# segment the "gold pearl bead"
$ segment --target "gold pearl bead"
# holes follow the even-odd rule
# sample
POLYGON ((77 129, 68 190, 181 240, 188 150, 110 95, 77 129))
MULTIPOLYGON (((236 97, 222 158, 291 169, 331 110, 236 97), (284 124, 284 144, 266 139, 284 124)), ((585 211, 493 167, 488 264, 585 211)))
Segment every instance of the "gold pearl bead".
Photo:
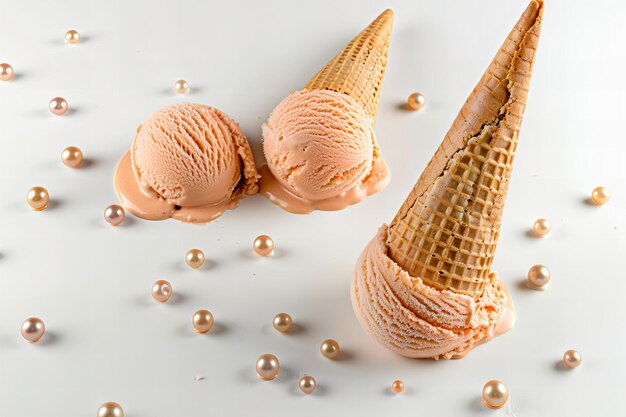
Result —
POLYGON ((32 343, 38 342, 43 336, 45 332, 45 327, 44 323, 40 318, 34 317, 30 317, 23 322, 21 328, 21 334, 24 339, 32 343))
POLYGON ((271 237, 265 235, 261 235, 254 239, 253 248, 256 253, 261 256, 267 256, 271 255, 274 249, 274 243, 271 237))
POLYGON ((601 187, 596 187, 592 192, 591 198, 596 205, 603 205, 609 201, 611 196, 610 191, 607 187, 605 187, 599 186, 601 187))
POLYGON ((582 362, 582 358, 579 352, 575 350, 568 350, 564 353, 563 357, 563 361, 565 365, 572 369, 578 367, 582 362))
POLYGON ((189 91, 189 87, 188 83, 184 80, 177 80, 174 87, 177 94, 187 94, 189 91))
POLYGON ((407 103, 409 109, 413 111, 417 111, 421 109, 425 106, 425 99, 424 95, 418 92, 416 92, 411 94, 408 98, 407 103))
POLYGON ((10 64, 6 63, 0 63, 0 80, 5 81, 9 81, 13 79, 14 77, 14 72, 13 68, 10 64))
POLYGON ((398 394, 403 392, 405 388, 404 382, 401 380, 396 380, 392 382, 391 388, 392 392, 398 394))
POLYGON ((66 32, 65 37, 65 41, 69 44, 75 44, 79 42, 80 40, 80 34, 75 30, 70 30, 66 32))
POLYGON ((99 408, 97 413, 97 417, 124 417, 124 413, 122 407, 118 403, 114 402, 109 402, 102 404, 99 408))
POLYGON ((289 332, 292 326, 292 319, 290 315, 286 313, 279 313, 274 317, 273 322, 273 326, 278 332, 285 333, 289 332))
POLYGON ((207 310, 202 309, 195 312, 192 318, 192 324, 196 332, 202 334, 206 333, 210 331, 214 323, 214 319, 212 314, 207 310))
POLYGON ((69 109, 69 106, 67 102, 64 98, 60 97, 54 97, 49 103, 49 109, 54 115, 61 116, 65 114, 69 109))
POLYGON ((338 342, 332 339, 327 339, 322 342, 320 347, 320 351, 323 356, 329 359, 334 359, 338 357, 340 353, 340 346, 338 342))
POLYGON ((266 381, 272 380, 278 375, 280 368, 280 364, 278 360, 275 355, 269 354, 263 354, 257 359, 256 366, 256 371, 259 378, 266 381))
POLYGON ((307 375, 303 375, 299 380, 299 389, 305 394, 312 394, 315 390, 317 385, 314 377, 307 375))
POLYGON ((549 221, 545 219, 539 219, 534 222, 533 226, 533 230, 535 234, 539 237, 542 237, 548 234, 551 230, 551 225, 549 221))
POLYGON ((153 284, 152 291, 152 297, 157 301, 162 303, 169 300, 173 292, 172 286, 168 281, 164 280, 158 280, 153 284))
POLYGON ((68 167, 72 168, 76 168, 80 166, 83 162, 83 154, 79 147, 71 146, 64 149, 61 156, 62 163, 68 167))
POLYGON ((110 205, 105 209, 104 214, 105 221, 112 226, 117 226, 123 223, 125 219, 125 212, 122 206, 118 205, 110 205))
POLYGON ((489 380, 484 386, 482 392, 482 400, 484 405, 489 408, 494 409, 499 409, 503 407, 507 402, 509 397, 509 393, 508 389, 505 384, 500 381, 496 380, 489 380))
POLYGON ((194 269, 198 269, 202 267, 205 261, 205 256, 203 252, 199 249, 192 249, 187 252, 185 259, 186 264, 190 267, 194 269))
POLYGON ((538 264, 531 267, 528 272, 528 282, 531 286, 536 287, 542 287, 546 285, 550 281, 551 275, 550 271, 546 266, 538 264))
POLYGON ((36 211, 41 211, 47 208, 49 201, 49 195, 47 190, 44 187, 36 186, 31 188, 27 194, 27 202, 32 209, 36 211))

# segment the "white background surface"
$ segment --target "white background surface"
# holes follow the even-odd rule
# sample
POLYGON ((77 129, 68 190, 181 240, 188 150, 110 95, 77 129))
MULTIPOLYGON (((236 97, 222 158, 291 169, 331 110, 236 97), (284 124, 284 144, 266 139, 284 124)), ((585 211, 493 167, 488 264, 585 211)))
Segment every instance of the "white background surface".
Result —
POLYGON ((18 75, 11 83, 0 82, 0 411, 3 416, 90 416, 103 401, 120 401, 129 417, 281 415, 388 415, 459 416, 506 415, 505 410, 489 411, 479 404, 483 382, 498 377, 510 387, 512 411, 519 417, 617 415, 623 412, 625 331, 624 280, 626 186, 624 121, 626 88, 623 80, 626 6, 618 1, 547 1, 542 37, 494 268, 510 287, 520 317, 513 331, 481 347, 461 361, 420 361, 401 358, 376 345, 359 327, 350 306, 349 288, 356 259, 379 225, 391 220, 479 77, 525 7, 526 1, 262 1, 144 1, 0 1, 0 62, 10 62, 18 75), (261 197, 251 198, 213 224, 199 227, 174 221, 148 222, 130 217, 123 227, 111 228, 102 219, 103 208, 116 201, 112 185, 113 167, 130 144, 136 128, 150 113, 167 104, 185 100, 217 106, 240 122, 261 162, 260 124, 284 96, 300 87, 386 6, 395 9, 396 19, 377 125, 378 140, 394 177, 386 190, 345 211, 298 216, 285 213, 261 197), (285 369, 275 382, 260 382, 255 375, 255 359, 264 352, 276 353, 285 369), (19 337, 20 322, 32 315, 43 317, 49 332, 42 342, 31 346, 19 337), (543 293, 524 286, 529 266, 544 262, 553 272, 551 287, 543 293), (33 213, 25 203, 26 191, 33 185, 47 186, 53 200, 48 211, 33 213), (209 335, 194 335, 189 318, 199 307, 212 310, 217 326, 209 335), (271 234, 279 248, 272 259, 255 258, 250 248, 255 235, 271 234), (78 145, 90 161, 83 169, 70 170, 59 163, 62 148, 78 145), (160 277, 172 282, 177 298, 161 306, 150 298, 151 284, 160 277), (273 315, 288 311, 302 330, 289 335, 278 334, 270 327, 273 315), (328 361, 318 353, 319 342, 336 337, 346 352, 342 361, 328 361), (183 254, 193 246, 203 249, 212 266, 199 271, 186 268, 183 254), (615 196, 605 207, 594 207, 584 202, 596 185, 609 185, 615 196), (423 91, 429 103, 424 111, 414 114, 398 109, 412 91, 423 91), (543 241, 527 236, 533 221, 541 216, 553 221, 553 234, 543 241), (563 371, 557 364, 567 348, 579 349, 585 364, 573 371, 563 371), (320 386, 315 395, 306 397, 297 392, 297 377, 305 372, 315 376, 320 386), (65 117, 51 116, 46 105, 53 96, 65 96, 73 110, 65 117), (184 98, 173 94, 173 82, 181 77, 189 82, 193 92, 184 98), (66 46, 62 37, 72 27, 83 35, 79 46, 66 46), (387 390, 395 378, 403 379, 409 389, 398 397, 387 390))

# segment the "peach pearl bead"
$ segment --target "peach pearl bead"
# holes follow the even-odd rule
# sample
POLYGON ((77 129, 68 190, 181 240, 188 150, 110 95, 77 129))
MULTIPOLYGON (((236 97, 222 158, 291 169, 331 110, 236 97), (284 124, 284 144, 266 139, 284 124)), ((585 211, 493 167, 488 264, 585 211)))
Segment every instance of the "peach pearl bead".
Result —
POLYGON ((78 168, 83 162, 83 154, 79 147, 71 146, 64 149, 61 156, 62 163, 66 166, 72 168, 78 168))
POLYGON ((36 211, 41 211, 46 209, 49 203, 49 193, 44 187, 36 186, 30 189, 27 194, 27 202, 32 209, 36 211))
POLYGON ((271 255, 274 249, 274 243, 271 237, 264 235, 260 235, 255 239, 253 244, 253 248, 256 253, 261 256, 267 256, 271 255))
POLYGON ((202 334, 206 333, 210 331, 214 323, 214 319, 212 314, 207 310, 202 309, 195 312, 192 318, 192 324, 196 332, 202 334))
POLYGON ((418 92, 416 92, 411 94, 408 98, 407 103, 409 109, 413 111, 417 111, 421 109, 425 106, 425 99, 424 95, 418 92))
POLYGON ((69 44, 75 44, 79 42, 80 40, 80 34, 75 30, 70 30, 66 32, 65 37, 65 41, 69 44))
POLYGON ((122 206, 118 205, 110 205, 105 209, 104 214, 105 221, 112 226, 117 226, 123 223, 125 219, 125 212, 122 206))
POLYGON ((45 332, 45 325, 43 321, 39 318, 35 317, 30 317, 23 322, 21 328, 21 334, 24 339, 32 343, 38 342, 43 336, 45 332))
POLYGON ((199 249, 192 249, 187 252, 185 259, 186 264, 190 267, 194 269, 198 269, 202 267, 205 261, 205 256, 203 252, 199 249))
POLYGON ((320 351, 323 356, 329 359, 334 359, 338 357, 340 353, 340 346, 338 342, 332 339, 327 339, 322 342, 320 347, 320 351))
POLYGON ((499 409, 503 407, 508 401, 509 396, 509 392, 507 386, 500 381, 496 380, 491 380, 486 383, 483 388, 482 393, 482 401, 485 406, 492 409, 499 409))
POLYGON ((9 81, 13 79, 14 77, 14 72, 13 68, 10 64, 6 63, 1 63, 0 66, 0 80, 5 81, 9 81))
POLYGON ((169 300, 173 292, 172 286, 168 281, 164 280, 158 280, 153 284, 152 291, 152 297, 157 301, 162 303, 169 300))
POLYGON ((177 94, 187 94, 189 91, 189 87, 188 83, 184 80, 176 80, 174 88, 177 94))
POLYGON ((292 319, 290 315, 286 313, 279 313, 274 317, 273 322, 273 326, 278 332, 285 333, 289 332, 292 326, 292 319))
POLYGON ((124 417, 124 413, 122 407, 118 403, 114 402, 109 402, 102 404, 99 408, 97 413, 97 417, 124 417))
POLYGON ((273 380, 278 374, 280 370, 280 364, 278 360, 275 355, 269 354, 262 354, 257 360, 256 364, 256 368, 257 374, 259 378, 266 381, 273 380))
POLYGON ((550 271, 546 266, 538 264, 531 267, 528 272, 528 283, 533 287, 542 287, 546 285, 550 281, 551 275, 550 271))
POLYGON ((535 234, 539 237, 542 237, 548 234, 551 230, 551 225, 549 221, 545 219, 539 219, 534 222, 533 226, 533 230, 535 234))
POLYGON ((69 106, 67 102, 64 98, 60 97, 54 97, 49 103, 49 109, 54 115, 61 116, 65 114, 68 110, 69 106))
POLYGON ((299 389, 305 394, 312 394, 315 390, 317 386, 317 385, 316 381, 314 377, 307 375, 303 375, 299 380, 299 389))
POLYGON ((603 205, 609 201, 611 195, 609 189, 605 187, 600 186, 593 189, 591 197, 593 202, 597 205, 603 205))
POLYGON ((393 392, 397 394, 398 394, 403 392, 405 388, 403 381, 399 380, 394 380, 391 386, 392 393, 393 392))
POLYGON ((563 361, 567 367, 572 368, 572 369, 578 367, 582 362, 582 358, 579 352, 575 350, 568 350, 564 353, 563 357, 563 361))

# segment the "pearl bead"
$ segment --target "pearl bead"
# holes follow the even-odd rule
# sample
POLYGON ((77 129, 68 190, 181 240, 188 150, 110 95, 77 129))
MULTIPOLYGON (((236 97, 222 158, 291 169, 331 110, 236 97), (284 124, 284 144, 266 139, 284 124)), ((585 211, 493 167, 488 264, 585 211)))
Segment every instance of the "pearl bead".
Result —
POLYGON ((24 339, 32 343, 38 342, 43 336, 45 332, 45 326, 43 321, 39 318, 34 317, 30 317, 23 322, 21 328, 21 334, 24 339))
POLYGON ((539 219, 534 222, 533 226, 533 230, 535 234, 539 237, 542 237, 548 234, 551 230, 551 225, 549 221, 545 219, 539 219))
POLYGON ((280 368, 280 364, 278 360, 275 355, 269 354, 263 354, 257 359, 256 366, 256 371, 259 378, 266 381, 272 380, 278 375, 280 368))
POLYGON ((71 146, 64 149, 61 156, 62 163, 68 167, 72 168, 76 168, 80 166, 83 162, 83 156, 82 152, 78 147, 71 146))
POLYGON ((171 285, 168 281, 164 280, 158 280, 153 284, 152 291, 152 297, 157 301, 162 303, 168 301, 172 294, 173 290, 171 285))
POLYGON ((117 226, 123 223, 125 219, 125 212, 122 206, 118 205, 110 205, 105 209, 104 214, 105 221, 112 226, 117 226))
POLYGON ((187 252, 185 260, 186 264, 190 267, 194 269, 198 269, 202 267, 205 261, 205 256, 203 252, 199 249, 192 249, 187 252))
POLYGON ((407 104, 409 109, 413 111, 417 111, 421 109, 425 106, 425 98, 422 93, 416 92, 411 94, 408 98, 407 104))
POLYGON ((608 188, 599 186, 593 189, 591 197, 593 202, 597 205, 602 205, 606 203, 610 200, 610 195, 611 197, 610 191, 608 188))
POLYGON ((114 402, 108 402, 101 405, 97 413, 97 417, 124 417, 124 413, 122 407, 118 403, 114 402))
POLYGON ((575 368, 579 366, 582 362, 582 358, 579 352, 575 350, 568 350, 564 353, 563 358, 563 363, 570 368, 575 368))
POLYGON ((64 98, 60 97, 54 97, 49 103, 49 109, 54 115, 61 116, 65 114, 68 110, 69 106, 67 102, 64 98))
POLYGON ((189 87, 188 83, 184 80, 177 80, 174 87, 177 94, 187 94, 189 91, 189 87))
POLYGON ((327 339, 322 342, 320 347, 320 351, 323 356, 329 359, 333 359, 337 358, 340 353, 340 347, 337 341, 331 339, 327 339))
POLYGON ((528 282, 531 286, 536 287, 542 287, 546 285, 550 281, 551 275, 550 271, 546 266, 538 264, 531 267, 528 272, 528 282))
POLYGON ((49 196, 48 192, 44 187, 36 186, 31 188, 27 194, 27 202, 33 210, 37 211, 41 211, 47 208, 49 201, 49 196))
POLYGON ((312 394, 315 390, 317 385, 314 377, 307 375, 303 375, 299 380, 299 389, 305 394, 312 394))
POLYGON ((289 332, 292 326, 292 319, 290 315, 286 313, 279 313, 274 317, 273 322, 273 326, 278 332, 285 333, 289 332))
POLYGON ((392 392, 398 394, 403 392, 405 388, 405 386, 402 380, 396 380, 392 382, 391 388, 392 392))
POLYGON ((9 81, 13 79, 14 77, 14 72, 13 68, 10 64, 6 63, 1 63, 0 66, 0 80, 5 81, 9 81))
POLYGON ((196 332, 202 334, 206 333, 210 331, 214 323, 214 319, 212 314, 208 310, 199 310, 195 312, 192 318, 192 324, 196 332))
POLYGON ((508 401, 509 396, 509 392, 507 386, 500 381, 496 380, 491 380, 486 383, 483 388, 482 393, 482 400, 484 405, 489 408, 494 409, 499 409, 503 407, 508 401))
POLYGON ((261 256, 268 256, 273 253, 274 247, 274 243, 271 237, 264 235, 260 235, 255 239, 253 244, 253 248, 256 253, 261 256))
POLYGON ((79 42, 80 40, 80 34, 75 30, 70 30, 66 32, 65 37, 65 41, 69 44, 75 44, 79 42))

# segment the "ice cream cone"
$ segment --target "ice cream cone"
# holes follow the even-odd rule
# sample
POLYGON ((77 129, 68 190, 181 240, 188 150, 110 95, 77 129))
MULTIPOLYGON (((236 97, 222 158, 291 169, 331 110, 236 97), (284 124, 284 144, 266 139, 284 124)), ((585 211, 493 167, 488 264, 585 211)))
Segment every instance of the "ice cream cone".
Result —
POLYGON ((506 196, 540 33, 543 11, 543 1, 533 0, 515 26, 457 116, 446 136, 390 225, 388 236, 388 255, 405 271, 434 287, 479 297, 487 283, 499 234, 503 207, 506 196))
POLYGON ((387 9, 356 37, 334 58, 307 83, 305 88, 309 90, 330 90, 347 94, 362 105, 368 115, 374 119, 376 115, 380 96, 381 85, 387 62, 387 55, 393 20, 393 10, 387 9))

